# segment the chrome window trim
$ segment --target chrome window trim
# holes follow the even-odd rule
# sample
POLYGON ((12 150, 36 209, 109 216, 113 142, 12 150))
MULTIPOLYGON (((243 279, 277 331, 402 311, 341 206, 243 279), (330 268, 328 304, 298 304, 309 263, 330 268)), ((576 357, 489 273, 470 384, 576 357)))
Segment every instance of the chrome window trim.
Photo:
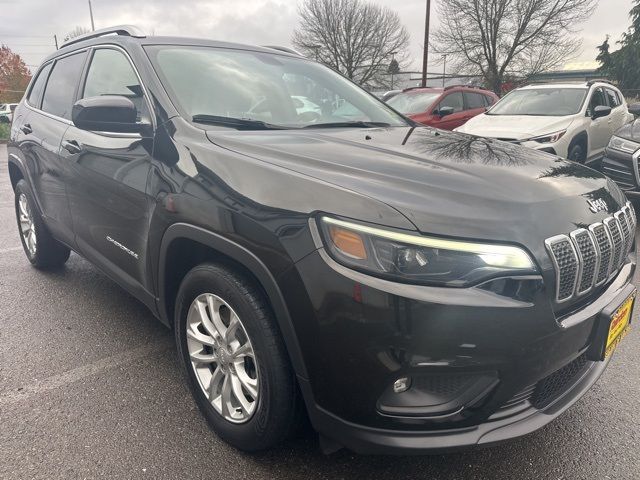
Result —
MULTIPOLYGON (((77 49, 54 58, 44 63, 38 71, 47 63, 54 62, 54 68, 57 61, 68 56, 83 52, 87 52, 91 57, 87 69, 90 68, 94 50, 102 48, 111 48, 121 51, 125 55, 132 67, 139 81, 143 91, 149 112, 153 130, 155 131, 157 127, 156 123, 155 112, 151 103, 149 93, 140 76, 139 72, 129 54, 121 46, 110 44, 101 44, 90 47, 85 47, 77 49)), ((71 126, 75 126, 72 121, 50 113, 30 105, 25 97, 25 106, 30 110, 71 126)), ((91 131, 91 133, 114 138, 142 138, 141 134, 137 133, 121 133, 109 132, 91 131)), ((87 80, 83 70, 83 76, 82 93, 84 93, 84 84, 87 80)), ((43 93, 43 98, 46 91, 46 84, 43 93)))
POLYGON ((574 296, 577 282, 581 272, 580 262, 574 244, 569 236, 562 234, 546 239, 545 244, 552 260, 554 267, 556 279, 555 292, 555 299, 558 304, 571 300, 574 296), (558 243, 568 241, 573 253, 574 259, 576 262, 576 274, 574 278, 572 293, 563 299, 559 299, 560 291, 560 277, 562 273, 554 253, 553 254, 552 246, 558 243))
POLYGON ((575 230, 570 233, 570 237, 578 257, 579 271, 580 274, 577 278, 576 285, 574 289, 574 296, 581 296, 587 293, 593 288, 599 269, 600 260, 598 254, 598 248, 596 247, 596 243, 589 230, 580 227, 579 229, 575 230), (580 286, 582 279, 582 272, 585 260, 582 254, 577 238, 581 233, 586 233, 596 253, 596 264, 593 278, 589 286, 584 290, 580 291, 580 286))

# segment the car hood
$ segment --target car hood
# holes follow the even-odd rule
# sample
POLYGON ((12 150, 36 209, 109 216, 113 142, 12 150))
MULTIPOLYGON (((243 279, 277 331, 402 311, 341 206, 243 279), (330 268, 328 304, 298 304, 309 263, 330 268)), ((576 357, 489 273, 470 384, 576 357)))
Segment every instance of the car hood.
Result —
MULTIPOLYGON (((625 198, 615 184, 592 169, 540 152, 504 142, 426 128, 397 127, 388 129, 292 130, 252 132, 210 131, 206 134, 212 142, 222 147, 341 187, 383 202, 400 212, 424 233, 515 242, 537 248, 543 246, 543 239, 604 219, 608 212, 591 213, 588 200, 604 198, 610 212, 616 211, 625 198)), ((281 188, 296 189, 294 180, 281 188)))
POLYGON ((618 137, 638 143, 640 143, 640 120, 636 120, 623 126, 613 134, 618 137))
POLYGON ((486 137, 504 139, 523 140, 560 131, 565 130, 572 124, 572 117, 535 116, 529 116, 521 115, 517 116, 507 115, 497 115, 481 114, 471 119, 464 125, 458 129, 458 131, 474 135, 486 137))

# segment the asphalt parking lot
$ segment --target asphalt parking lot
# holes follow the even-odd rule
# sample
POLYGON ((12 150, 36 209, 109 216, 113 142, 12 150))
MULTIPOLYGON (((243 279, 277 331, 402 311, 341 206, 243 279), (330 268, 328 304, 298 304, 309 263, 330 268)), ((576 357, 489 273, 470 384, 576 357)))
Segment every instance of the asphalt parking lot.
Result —
POLYGON ((223 443, 209 430, 186 389, 175 356, 172 335, 145 308, 75 253, 63 270, 47 274, 33 269, 23 255, 15 223, 13 196, 7 172, 6 148, 0 145, 0 479, 59 478, 196 478, 209 479, 314 478, 537 479, 631 479, 640 478, 640 333, 636 330, 623 342, 604 376, 578 404, 545 429, 519 440, 492 448, 444 456, 416 457, 363 457, 344 450, 327 457, 320 453, 316 438, 310 433, 270 452, 247 456, 223 443))

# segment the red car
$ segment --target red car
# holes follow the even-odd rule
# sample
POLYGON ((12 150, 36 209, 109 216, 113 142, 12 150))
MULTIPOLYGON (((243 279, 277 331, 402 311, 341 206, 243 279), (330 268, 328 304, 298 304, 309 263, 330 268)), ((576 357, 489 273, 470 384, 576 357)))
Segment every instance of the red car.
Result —
POLYGON ((444 88, 409 88, 388 100, 389 105, 417 122, 440 129, 451 130, 462 125, 475 116, 484 112, 499 99, 493 92, 475 87, 463 86, 451 86, 444 88))

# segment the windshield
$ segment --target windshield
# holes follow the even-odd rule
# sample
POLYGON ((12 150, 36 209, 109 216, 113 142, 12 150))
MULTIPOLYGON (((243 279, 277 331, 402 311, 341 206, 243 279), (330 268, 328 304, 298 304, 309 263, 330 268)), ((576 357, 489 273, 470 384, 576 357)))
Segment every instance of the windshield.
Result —
MULTIPOLYGON (((407 126, 406 121, 382 103, 354 84, 328 68, 302 58, 274 54, 213 47, 157 45, 146 47, 152 62, 177 107, 190 120, 202 123, 214 123, 219 126, 224 125, 224 118, 255 122, 242 124, 243 128, 259 128, 278 127, 297 128, 334 125, 344 127, 346 122, 357 122, 382 126, 407 126)), ((241 124, 236 121, 230 121, 228 126, 233 128, 241 124)))
POLYGON ((412 114, 425 112, 430 105, 432 105, 435 100, 440 97, 441 93, 439 92, 405 92, 397 95, 388 100, 387 103, 399 112, 406 114, 412 114))
POLYGON ((559 116, 574 115, 580 112, 587 92, 586 88, 543 88, 531 89, 516 90, 511 92, 497 103, 487 114, 490 115, 520 115, 543 116, 559 116))

